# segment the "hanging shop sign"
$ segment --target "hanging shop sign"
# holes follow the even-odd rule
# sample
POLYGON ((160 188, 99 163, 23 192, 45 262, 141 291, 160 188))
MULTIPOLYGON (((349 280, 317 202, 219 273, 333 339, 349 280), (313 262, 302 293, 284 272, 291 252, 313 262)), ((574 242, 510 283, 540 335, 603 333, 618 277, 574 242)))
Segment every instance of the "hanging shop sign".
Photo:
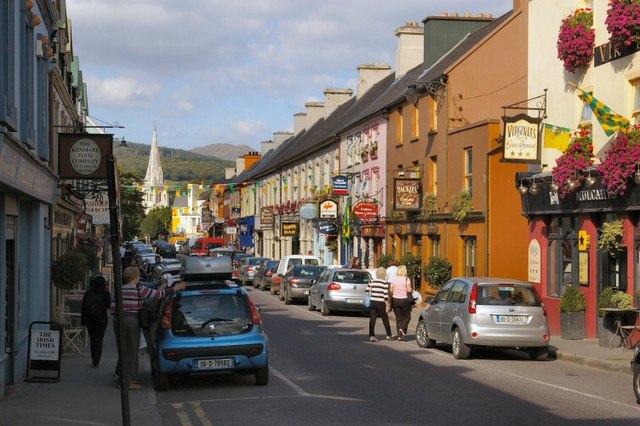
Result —
POLYGON ((543 119, 531 117, 525 114, 519 114, 512 117, 503 117, 504 127, 503 161, 517 163, 540 163, 541 144, 540 143, 540 124, 543 119))
POLYGON ((85 213, 86 213, 92 216, 92 221, 94 225, 104 225, 110 223, 110 217, 108 195, 106 191, 101 191, 99 192, 93 193, 86 197, 84 201, 85 205, 85 213))
POLYGON ((369 220, 377 218, 379 212, 378 205, 375 203, 367 201, 363 201, 355 203, 352 209, 354 214, 358 219, 365 220, 369 220))
POLYGON ((320 218, 337 218, 338 210, 338 206, 335 201, 330 199, 325 199, 320 204, 320 218))
POLYGON ((318 230, 320 234, 331 235, 337 235, 338 233, 338 227, 336 223, 335 222, 326 220, 319 223, 318 230))
POLYGON ((237 228, 234 226, 227 226, 225 229, 225 234, 230 235, 236 235, 237 233, 237 228))
POLYGON ((395 178, 394 181, 394 209, 399 210, 419 210, 421 207, 421 184, 420 179, 395 178))
POLYGON ((261 227, 265 228, 266 227, 272 227, 274 224, 274 213, 272 208, 268 207, 263 207, 260 211, 260 219, 261 227))
POLYGON ((59 155, 58 159, 59 175, 61 179, 107 179, 107 155, 112 154, 113 150, 113 135, 109 134, 58 134, 59 155))
POLYGON ((348 182, 349 180, 347 176, 337 175, 332 178, 333 184, 333 194, 335 195, 344 196, 348 195, 348 182))
POLYGON ((281 226, 281 235, 282 237, 297 236, 299 233, 299 223, 282 223, 281 226))
POLYGON ((317 203, 304 203, 300 208, 299 213, 301 218, 308 220, 316 219, 317 218, 319 214, 318 205, 317 203))
POLYGON ((383 238, 386 236, 385 227, 384 225, 380 225, 376 226, 362 226, 361 229, 361 236, 366 237, 374 237, 383 238))

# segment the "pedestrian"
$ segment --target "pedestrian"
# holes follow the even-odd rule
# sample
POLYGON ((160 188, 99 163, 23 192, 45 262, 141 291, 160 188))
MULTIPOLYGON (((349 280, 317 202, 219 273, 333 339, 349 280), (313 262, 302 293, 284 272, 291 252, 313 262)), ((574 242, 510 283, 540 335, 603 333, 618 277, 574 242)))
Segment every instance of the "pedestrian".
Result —
POLYGON ((81 324, 86 326, 89 335, 90 343, 90 350, 92 362, 92 367, 97 368, 100 362, 103 348, 103 341, 108 321, 107 311, 110 305, 111 297, 107 287, 107 282, 104 276, 98 275, 91 279, 90 287, 84 294, 82 301, 81 314, 81 324))
POLYGON ((396 259, 392 259, 389 263, 389 265, 386 270, 387 274, 386 280, 390 283, 392 279, 396 277, 398 268, 398 262, 396 259))
POLYGON ((345 263, 342 267, 343 268, 355 269, 359 269, 361 268, 359 259, 357 256, 353 256, 350 260, 350 261, 345 263))
POLYGON ((386 269, 380 266, 376 271, 376 279, 372 280, 367 289, 370 294, 371 306, 370 304, 369 337, 370 342, 377 342, 378 340, 375 336, 375 324, 378 317, 381 318, 386 334, 386 340, 392 340, 393 338, 387 312, 390 310, 389 291, 388 283, 385 281, 386 277, 386 269))
POLYGON ((410 280, 407 276, 407 270, 405 264, 398 267, 396 276, 390 283, 390 293, 392 300, 393 309, 396 319, 397 333, 399 341, 404 341, 407 330, 411 317, 411 313, 412 307, 407 298, 407 293, 414 291, 410 280))
MULTIPOLYGON (((117 316, 114 325, 117 339, 119 344, 124 343, 124 348, 118 353, 123 354, 126 368, 124 372, 124 380, 121 376, 121 381, 131 390, 138 390, 142 388, 141 381, 138 377, 139 364, 138 359, 138 349, 140 345, 140 334, 139 313, 145 299, 161 299, 166 295, 170 295, 185 288, 186 283, 182 282, 176 284, 172 287, 164 289, 153 289, 149 287, 140 285, 140 270, 134 266, 129 266, 122 273, 122 308, 124 312, 124 336, 121 342, 119 334, 117 316)), ((119 357, 116 374, 122 374, 123 359, 119 357)), ((115 313, 115 299, 111 305, 111 310, 115 313)))

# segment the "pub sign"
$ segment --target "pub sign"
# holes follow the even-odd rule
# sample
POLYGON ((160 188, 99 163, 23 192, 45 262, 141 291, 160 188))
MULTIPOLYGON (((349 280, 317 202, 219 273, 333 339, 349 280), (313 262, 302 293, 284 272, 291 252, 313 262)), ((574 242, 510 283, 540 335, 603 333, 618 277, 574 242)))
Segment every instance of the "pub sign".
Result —
POLYGON ((421 207, 421 183, 420 179, 398 178, 394 180, 394 209, 399 210, 419 210, 421 207))
POLYGON ((541 150, 540 139, 540 127, 541 119, 531 117, 525 114, 519 114, 512 117, 503 117, 504 125, 503 161, 517 163, 539 163, 541 150))

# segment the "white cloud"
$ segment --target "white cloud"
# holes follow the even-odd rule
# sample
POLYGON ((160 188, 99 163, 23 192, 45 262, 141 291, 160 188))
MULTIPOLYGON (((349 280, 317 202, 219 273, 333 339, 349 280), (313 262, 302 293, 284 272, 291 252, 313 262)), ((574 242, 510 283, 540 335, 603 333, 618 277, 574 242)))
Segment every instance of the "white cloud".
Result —
POLYGON ((254 136, 259 134, 264 131, 269 129, 268 123, 263 120, 243 120, 232 123, 231 128, 233 131, 238 133, 242 136, 254 136))
POLYGON ((108 78, 104 79, 90 78, 86 82, 91 87, 90 98, 99 99, 100 102, 109 105, 127 105, 131 106, 140 105, 148 105, 160 91, 160 85, 152 83, 144 83, 128 77, 122 77, 118 78, 108 78))

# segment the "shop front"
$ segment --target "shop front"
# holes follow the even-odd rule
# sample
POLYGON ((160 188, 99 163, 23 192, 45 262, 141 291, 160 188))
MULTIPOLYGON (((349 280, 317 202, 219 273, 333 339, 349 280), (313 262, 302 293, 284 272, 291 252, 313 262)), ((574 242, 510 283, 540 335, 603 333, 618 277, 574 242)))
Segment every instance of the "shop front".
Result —
POLYGON ((547 308, 551 334, 560 335, 560 298, 568 285, 578 286, 587 298, 586 323, 586 334, 588 339, 597 337, 598 297, 605 288, 611 287, 616 290, 632 294, 639 288, 638 282, 640 235, 640 187, 632 182, 623 195, 615 195, 608 191, 597 172, 592 170, 582 186, 562 198, 552 182, 551 174, 518 174, 519 189, 522 195, 523 215, 529 220, 528 280, 537 286, 547 308), (615 229, 615 236, 610 232, 615 229))

